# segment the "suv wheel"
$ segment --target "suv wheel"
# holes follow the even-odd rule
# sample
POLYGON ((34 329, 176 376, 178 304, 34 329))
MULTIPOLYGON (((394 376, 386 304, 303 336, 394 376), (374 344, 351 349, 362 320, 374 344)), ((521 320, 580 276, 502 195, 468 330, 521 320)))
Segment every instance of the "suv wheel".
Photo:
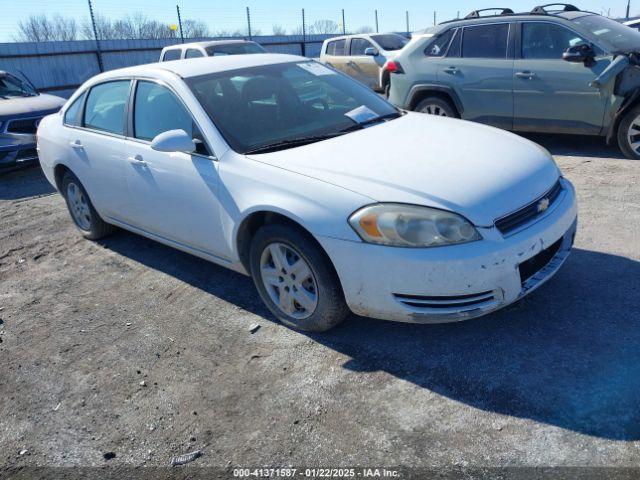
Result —
POLYGON ((640 104, 627 112, 623 117, 618 127, 617 136, 619 146, 621 150, 628 159, 640 160, 640 104))
POLYGON ((92 240, 96 240, 104 237, 114 232, 117 228, 103 221, 95 210, 86 191, 77 177, 72 172, 67 172, 64 176, 61 183, 62 193, 66 201, 69 212, 75 224, 85 237, 92 240))
POLYGON ((309 235, 292 226, 277 224, 271 224, 260 228, 252 241, 250 253, 251 274, 260 296, 268 308, 283 324, 298 330, 313 332, 326 331, 342 322, 349 313, 338 278, 326 255, 309 235))
POLYGON ((417 104, 414 111, 438 116, 457 118, 458 116, 456 109, 450 102, 440 97, 431 96, 424 99, 417 104))

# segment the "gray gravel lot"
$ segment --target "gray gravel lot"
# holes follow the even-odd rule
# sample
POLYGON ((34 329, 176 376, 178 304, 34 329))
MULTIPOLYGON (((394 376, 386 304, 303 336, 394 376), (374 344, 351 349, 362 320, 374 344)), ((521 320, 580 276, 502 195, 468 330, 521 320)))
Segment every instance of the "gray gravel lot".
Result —
POLYGON ((61 197, 53 192, 38 169, 0 175, 0 467, 41 466, 167 466, 173 456, 200 449, 205 453, 191 466, 340 465, 473 466, 640 466, 640 162, 627 161, 597 138, 531 136, 550 150, 578 191, 581 215, 575 251, 555 279, 516 305, 481 319, 449 325, 415 326, 354 317, 338 329, 319 336, 296 333, 272 321, 248 278, 124 231, 97 243, 82 239, 72 225, 61 197), (248 330, 256 321, 262 327, 253 334, 248 330), (104 460, 105 452, 115 452, 115 459, 104 460))

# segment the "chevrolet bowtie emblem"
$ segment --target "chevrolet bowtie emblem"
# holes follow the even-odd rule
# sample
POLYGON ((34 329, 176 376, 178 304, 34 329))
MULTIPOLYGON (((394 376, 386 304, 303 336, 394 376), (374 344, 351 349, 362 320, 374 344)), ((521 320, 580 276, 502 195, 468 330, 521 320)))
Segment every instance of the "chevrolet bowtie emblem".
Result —
POLYGON ((542 213, 548 209, 550 204, 550 200, 548 198, 544 198, 539 201, 537 205, 537 209, 538 213, 542 213))

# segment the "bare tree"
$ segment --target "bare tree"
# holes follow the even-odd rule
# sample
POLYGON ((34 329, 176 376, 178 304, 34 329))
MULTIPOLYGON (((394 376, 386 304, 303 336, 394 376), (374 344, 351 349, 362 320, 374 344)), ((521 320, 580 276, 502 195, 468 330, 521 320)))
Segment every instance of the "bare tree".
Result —
POLYGON ((286 35, 286 29, 280 25, 273 25, 272 30, 272 34, 276 36, 281 36, 286 35))
POLYGON ((337 33, 339 27, 337 23, 331 20, 327 19, 323 19, 314 21, 308 28, 308 34, 330 34, 337 33))
POLYGON ((183 33, 186 38, 197 38, 210 37, 211 33, 207 25, 203 21, 195 20, 186 20, 182 22, 183 29, 183 33))
POLYGON ((76 40, 78 36, 78 28, 75 19, 71 18, 65 18, 57 14, 50 17, 43 14, 39 15, 31 15, 25 20, 18 21, 18 31, 15 37, 15 41, 32 42, 57 41, 63 41, 76 40))
MULTIPOLYGON (((116 38, 115 32, 111 20, 100 14, 96 14, 95 17, 96 30, 98 39, 111 39, 116 38)), ((81 36, 85 39, 94 39, 94 33, 91 19, 85 18, 81 27, 81 36)))
POLYGON ((359 34, 367 33, 371 33, 375 30, 372 27, 368 26, 362 26, 360 27, 354 31, 354 33, 359 34))
MULTIPOLYGON (((150 19, 146 15, 139 13, 132 15, 128 15, 120 19, 112 20, 99 14, 95 16, 96 28, 98 39, 104 40, 109 39, 158 39, 175 37, 175 32, 170 29, 169 25, 150 19)), ((87 19, 82 26, 82 34, 84 38, 90 39, 94 39, 93 29, 91 21, 87 19)))

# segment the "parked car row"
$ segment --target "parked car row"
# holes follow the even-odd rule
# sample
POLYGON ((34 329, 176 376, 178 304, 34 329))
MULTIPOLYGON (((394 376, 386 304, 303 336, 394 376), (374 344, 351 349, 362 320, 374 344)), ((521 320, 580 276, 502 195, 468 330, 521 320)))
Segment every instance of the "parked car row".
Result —
MULTIPOLYGON (((640 160, 640 69, 638 62, 640 51, 640 32, 594 13, 581 11, 577 7, 567 4, 554 4, 560 10, 550 10, 548 6, 535 7, 531 12, 519 14, 505 8, 498 15, 482 16, 482 11, 475 11, 464 19, 447 22, 415 34, 408 44, 382 62, 380 78, 390 78, 389 100, 395 105, 408 110, 481 122, 514 131, 599 135, 611 142, 616 142, 628 158, 640 160)), ((321 61, 337 67, 335 59, 326 53, 331 51, 332 40, 325 42, 321 61)), ((362 81, 362 66, 354 70, 343 70, 362 81)), ((345 64, 356 62, 355 56, 340 57, 345 64)), ((369 79, 364 84, 373 85, 369 79)))

